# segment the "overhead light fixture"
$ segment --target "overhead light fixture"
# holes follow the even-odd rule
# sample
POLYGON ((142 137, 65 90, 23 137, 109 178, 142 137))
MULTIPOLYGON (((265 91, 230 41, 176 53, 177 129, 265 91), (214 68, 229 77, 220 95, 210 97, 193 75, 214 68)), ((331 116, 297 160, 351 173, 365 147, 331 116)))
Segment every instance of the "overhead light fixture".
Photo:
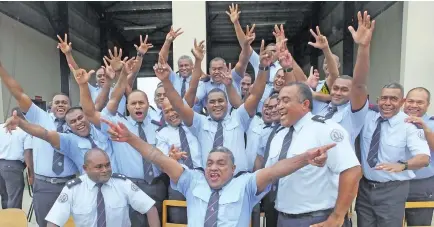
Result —
POLYGON ((131 30, 147 30, 156 29, 156 25, 149 25, 145 26, 129 26, 122 28, 126 31, 131 30))
POLYGON ((270 26, 283 24, 284 26, 286 23, 286 21, 277 21, 275 22, 265 22, 255 23, 255 25, 256 27, 261 26, 270 26))

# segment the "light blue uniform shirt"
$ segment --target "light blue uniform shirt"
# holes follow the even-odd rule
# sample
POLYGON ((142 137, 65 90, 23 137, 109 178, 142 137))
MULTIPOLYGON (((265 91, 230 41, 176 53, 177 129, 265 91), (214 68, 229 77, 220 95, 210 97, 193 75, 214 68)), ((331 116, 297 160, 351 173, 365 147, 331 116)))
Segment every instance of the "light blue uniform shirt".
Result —
MULTIPOLYGON (((121 142, 112 141, 113 148, 115 159, 117 163, 117 167, 120 173, 126 175, 127 177, 139 179, 144 179, 143 158, 140 153, 127 143, 121 142)), ((126 117, 122 116, 118 113, 114 116, 109 113, 105 108, 101 113, 101 118, 107 119, 113 123, 117 124, 119 122, 123 123, 129 130, 131 132, 138 136, 139 136, 138 130, 139 130, 137 122, 133 120, 130 116, 126 117)), ((152 125, 149 115, 147 115, 143 122, 142 129, 143 127, 148 143, 155 146, 155 140, 156 130, 159 127, 153 124, 152 125)), ((101 123, 101 129, 103 133, 107 135, 107 131, 110 127, 104 123, 101 123)), ((158 177, 161 173, 157 167, 153 164, 153 169, 154 177, 158 177)))
MULTIPOLYGON (((92 148, 92 144, 87 138, 81 137, 71 132, 72 133, 59 133, 60 141, 60 147, 59 152, 70 158, 75 163, 79 170, 81 175, 84 173, 83 167, 84 161, 84 157, 87 151, 92 148)), ((112 147, 111 142, 107 136, 97 129, 94 125, 90 124, 90 135, 95 144, 101 149, 107 153, 110 159, 112 170, 113 172, 117 172, 116 162, 114 159, 112 147)))
POLYGON ((258 112, 262 112, 262 110, 265 100, 270 97, 272 92, 274 91, 273 84, 267 83, 265 87, 263 95, 261 99, 258 104, 257 111, 258 112))
MULTIPOLYGON (((354 112, 352 110, 351 104, 352 103, 348 102, 342 105, 337 106, 337 110, 331 119, 332 120, 338 123, 349 133, 350 137, 350 141, 354 148, 355 139, 359 134, 362 128, 367 114, 369 110, 369 104, 368 99, 365 104, 361 109, 354 112)), ((323 108, 318 111, 318 115, 325 117, 324 116, 329 112, 328 109, 329 107, 333 107, 331 103, 325 106, 323 105, 317 106, 315 102, 312 109, 323 108)))
POLYGON ((156 122, 160 122, 161 119, 163 115, 162 110, 158 108, 154 109, 153 108, 149 108, 148 113, 148 117, 149 115, 150 119, 156 122))
MULTIPOLYGON (((378 158, 378 164, 383 163, 397 163, 400 161, 406 161, 416 155, 421 154, 431 155, 426 139, 420 137, 417 127, 410 123, 405 123, 404 120, 409 116, 402 112, 400 112, 387 121, 383 122, 381 126, 381 131, 378 158)), ((361 151, 361 162, 364 175, 367 179, 380 182, 397 181, 402 181, 409 180, 415 177, 414 171, 408 170, 397 173, 391 173, 373 168, 371 168, 367 162, 367 159, 371 141, 373 134, 377 126, 377 120, 380 116, 380 113, 370 109, 365 119, 365 123, 361 133, 360 141, 361 151)))
MULTIPOLYGON (((275 126, 276 123, 272 123, 271 126, 267 127, 264 124, 264 128, 262 129, 262 133, 260 138, 259 139, 257 151, 257 155, 264 157, 265 153, 266 144, 267 144, 269 137, 272 131, 275 126)), ((268 160, 264 160, 265 163, 268 160)))
MULTIPOLYGON (((98 96, 102 90, 99 86, 95 87, 88 83, 88 85, 93 103, 95 103, 96 100, 98 96)), ((118 108, 118 112, 122 114, 124 114, 126 110, 126 97, 127 96, 123 95, 119 103, 118 108)), ((113 89, 111 86, 109 93, 108 100, 109 100, 113 91, 113 89)))
MULTIPOLYGON (((206 105, 206 99, 208 94, 212 89, 217 88, 218 88, 225 92, 228 99, 229 101, 229 98, 226 90, 226 86, 222 83, 218 84, 214 82, 211 78, 209 81, 200 83, 197 88, 196 97, 198 101, 193 109, 196 111, 201 109, 197 106, 205 107, 206 105)), ((241 81, 242 77, 240 77, 238 73, 233 69, 231 72, 232 74, 232 85, 240 96, 241 98, 241 81)), ((228 112, 232 107, 232 106, 228 101, 228 112)))
POLYGON ((265 123, 264 123, 263 119, 256 115, 255 116, 251 122, 249 127, 246 133, 247 135, 247 142, 246 151, 248 171, 252 171, 254 167, 254 163, 259 149, 260 148, 261 140, 264 136, 268 138, 267 134, 268 134, 268 136, 272 129, 271 127, 266 127, 265 123))
POLYGON ((24 162, 24 151, 28 149, 32 149, 32 136, 28 134, 21 129, 17 127, 17 129, 12 131, 11 133, 7 132, 4 129, 5 124, 0 124, 0 159, 7 160, 18 160, 24 162))
MULTIPOLYGON (((64 171, 59 175, 58 175, 52 171, 53 152, 57 152, 53 148, 50 143, 36 137, 33 137, 33 156, 34 172, 39 175, 42 175, 48 177, 68 177, 74 175, 78 172, 78 169, 74 163, 71 159, 65 156, 64 159, 64 171)), ((48 114, 33 103, 32 104, 25 116, 28 122, 39 125, 44 128, 48 130, 57 131, 57 126, 55 122, 55 118, 52 113, 48 114)), ((67 127, 65 122, 64 129, 68 128, 67 127)))
MULTIPOLYGON (((223 146, 231 150, 234 156, 236 168, 235 173, 247 170, 247 157, 245 149, 244 132, 248 129, 251 119, 243 104, 237 109, 233 110, 231 114, 226 115, 222 123, 223 129, 223 146)), ((192 134, 196 136, 202 149, 202 165, 206 166, 208 155, 213 148, 214 138, 217 131, 218 123, 209 116, 205 116, 194 112, 193 123, 189 128, 192 134)))
MULTIPOLYGON (((429 166, 421 169, 417 170, 414 171, 416 176, 414 179, 421 179, 428 178, 434 176, 434 162, 433 158, 431 158, 429 166)), ((434 120, 430 120, 430 118, 426 113, 422 118, 429 128, 434 131, 434 120)), ((424 129, 419 129, 418 134, 420 136, 424 133, 423 130, 424 129)), ((431 152, 431 156, 434 154, 434 152, 432 149, 431 152)))
MULTIPOLYGON (((348 169, 360 165, 350 143, 348 134, 345 129, 334 121, 326 120, 324 123, 312 120, 313 115, 309 112, 293 125, 294 129, 291 143, 287 153, 286 158, 290 158, 303 153, 309 149, 335 143, 336 146, 327 151, 327 159, 324 167, 317 167, 312 165, 308 165, 287 176, 280 179, 275 204, 275 208, 280 212, 291 214, 299 214, 334 208, 338 195, 338 188, 339 174, 348 169)), ((266 168, 278 162, 284 139, 290 128, 284 128, 278 130, 271 143, 269 156, 266 164, 266 168)))
MULTIPOLYGON (((251 55, 249 61, 252 66, 254 70, 255 76, 256 79, 257 77, 259 72, 260 56, 253 50, 251 55)), ((274 81, 274 78, 278 70, 282 68, 279 62, 280 61, 275 61, 270 67, 269 74, 270 72, 270 76, 267 83, 268 84, 272 86, 274 81)))
MULTIPOLYGON (((97 227, 97 202, 98 188, 95 182, 90 179, 86 173, 78 178, 82 181, 70 188, 65 186, 45 219, 50 222, 63 227, 72 215, 76 227, 97 227)), ((131 222, 129 216, 130 207, 141 214, 147 213, 155 203, 151 198, 128 179, 121 179, 112 177, 101 188, 101 192, 104 198, 106 223, 106 227, 127 227, 131 226, 131 222)), ((67 183, 68 186, 78 180, 74 179, 67 183)))
MULTIPOLYGON (((180 95, 181 95, 181 91, 184 78, 180 75, 178 74, 180 73, 176 73, 173 71, 172 70, 169 76, 169 80, 172 82, 173 86, 178 93, 180 95)), ((192 75, 190 75, 186 78, 185 87, 185 91, 186 93, 189 88, 189 87, 192 75)), ((203 81, 199 81, 199 86, 202 82, 203 81)))
MULTIPOLYGON (((171 126, 167 124, 157 132, 156 137, 156 147, 160 150, 166 155, 169 155, 170 148, 173 144, 177 148, 181 148, 181 144, 179 132, 179 128, 171 126)), ((197 139, 190 131, 187 126, 181 126, 184 130, 186 135, 189 147, 193 165, 193 168, 199 168, 199 167, 203 168, 202 163, 202 159, 200 147, 199 143, 197 139)), ((183 160, 179 160, 180 163, 183 164, 183 160)))
MULTIPOLYGON (((224 186, 220 191, 217 222, 217 226, 222 227, 246 227, 250 225, 252 209, 266 194, 270 189, 270 185, 261 193, 257 195, 256 173, 245 173, 233 179, 224 186)), ((172 181, 171 184, 172 188, 179 191, 185 196, 187 203, 188 227, 203 227, 209 200, 213 190, 210 188, 202 171, 196 170, 184 169, 184 171, 180 177, 176 186, 172 181)))

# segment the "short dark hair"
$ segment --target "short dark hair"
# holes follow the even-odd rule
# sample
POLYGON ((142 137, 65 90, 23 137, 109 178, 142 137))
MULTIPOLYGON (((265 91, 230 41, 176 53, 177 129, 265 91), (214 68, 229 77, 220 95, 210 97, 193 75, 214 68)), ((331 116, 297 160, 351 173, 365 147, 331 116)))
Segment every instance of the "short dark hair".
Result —
POLYGON ((223 94, 226 101, 228 101, 228 100, 227 96, 225 92, 219 88, 214 88, 210 90, 206 97, 206 102, 208 102, 209 95, 213 93, 221 93, 223 94))
POLYGON ((210 66, 212 62, 217 61, 223 61, 224 64, 226 64, 226 62, 223 58, 219 57, 217 57, 213 58, 210 62, 210 66))
POLYGON ((230 159, 231 160, 233 164, 235 164, 234 157, 233 153, 227 148, 222 146, 216 146, 218 147, 214 147, 209 153, 210 154, 216 152, 218 152, 227 153, 225 154, 229 155, 230 159))
POLYGON ((14 111, 18 112, 17 113, 17 116, 23 119, 24 119, 25 112, 24 114, 19 107, 15 107, 11 109, 11 116, 12 116, 14 111))
POLYGON ((392 82, 392 83, 387 84, 383 86, 383 90, 384 88, 393 89, 399 89, 402 95, 403 98, 404 94, 404 89, 402 85, 396 82, 392 82))
POLYGON ((83 110, 81 106, 74 106, 76 107, 72 107, 70 108, 66 111, 65 116, 76 110, 84 111, 83 110))
POLYGON ((292 82, 287 85, 287 87, 294 86, 295 86, 298 88, 299 102, 301 103, 305 101, 305 100, 309 100, 310 104, 309 105, 309 109, 312 110, 313 108, 312 96, 312 92, 309 86, 304 83, 300 82, 292 82))
POLYGON ((53 97, 54 99, 54 97, 59 95, 66 96, 67 97, 70 104, 71 104, 71 100, 69 96, 69 95, 66 94, 62 92, 58 92, 54 94, 53 97))
POLYGON ((416 88, 412 88, 407 94, 407 97, 412 91, 419 90, 417 91, 422 91, 426 93, 428 97, 427 100, 428 98, 427 102, 430 103, 430 99, 431 95, 429 90, 423 87, 414 87, 416 88))
POLYGON ((354 78, 348 75, 340 75, 338 78, 349 80, 351 80, 352 82, 353 79, 354 78))

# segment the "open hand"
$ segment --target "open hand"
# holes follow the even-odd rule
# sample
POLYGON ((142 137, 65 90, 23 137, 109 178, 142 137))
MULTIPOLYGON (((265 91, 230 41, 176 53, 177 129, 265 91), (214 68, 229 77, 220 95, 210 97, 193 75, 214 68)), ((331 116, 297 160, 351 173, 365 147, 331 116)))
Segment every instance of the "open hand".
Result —
POLYGON ((309 30, 312 35, 315 39, 316 41, 315 43, 309 42, 308 41, 308 45, 310 45, 318 49, 324 50, 325 49, 329 47, 329 45, 327 39, 324 35, 322 35, 318 26, 316 26, 316 35, 315 32, 311 29, 309 30))
MULTIPOLYGON (((109 62, 111 67, 112 67, 115 72, 118 72, 122 70, 123 64, 121 63, 122 53, 122 49, 119 49, 119 54, 117 48, 115 45, 114 50, 114 54, 112 54, 112 52, 109 48, 109 52, 110 58, 109 58, 106 56, 104 56, 104 60, 105 59, 109 62)), ((126 61, 126 59, 123 60, 126 61)))
POLYGON ((70 41, 68 44, 68 38, 67 34, 65 34, 64 39, 63 41, 62 39, 58 34, 57 37, 59 41, 58 46, 57 44, 57 48, 61 50, 62 52, 62 53, 66 54, 71 52, 72 50, 72 44, 70 41))
POLYGON ((243 45, 243 47, 249 47, 254 40, 255 40, 256 36, 255 32, 254 31, 256 25, 254 23, 250 29, 248 24, 246 27, 245 38, 243 45))
POLYGON ((271 65, 272 61, 271 54, 265 51, 265 47, 264 49, 265 44, 264 40, 262 40, 260 50, 260 65, 263 67, 267 67, 271 65))
POLYGON ((136 51, 142 55, 146 54, 149 49, 153 47, 154 46, 150 43, 147 43, 148 37, 148 35, 146 35, 145 39, 143 42, 142 35, 140 35, 140 44, 138 47, 135 43, 134 46, 136 49, 136 51))
POLYGON ((222 72, 223 75, 222 76, 223 81, 221 82, 227 86, 231 86, 232 84, 232 70, 231 63, 229 63, 227 68, 224 70, 222 72))
POLYGON ((230 12, 226 11, 226 14, 229 16, 232 23, 237 23, 235 22, 239 21, 239 16, 241 12, 242 11, 238 11, 238 4, 234 4, 236 5, 234 6, 233 2, 232 5, 229 5, 229 11, 230 12))
POLYGON ((196 60, 201 61, 203 60, 205 52, 206 51, 204 43, 206 41, 202 40, 198 45, 196 40, 195 38, 194 43, 194 47, 191 51, 194 56, 196 60))
POLYGON ((14 110, 11 117, 8 118, 4 124, 4 129, 5 127, 6 132, 10 133, 18 127, 20 120, 23 120, 17 115, 17 111, 15 110, 14 110))
POLYGON ((96 73, 94 72, 96 71, 92 70, 88 72, 86 72, 86 70, 80 68, 80 69, 75 70, 71 64, 69 64, 69 67, 74 76, 75 79, 79 85, 87 84, 92 74, 96 73))
POLYGON ((365 11, 363 17, 362 16, 361 12, 359 11, 357 15, 358 19, 358 27, 357 31, 351 26, 347 27, 351 33, 355 43, 362 46, 366 46, 370 45, 370 44, 372 37, 373 32, 375 28, 375 21, 374 19, 371 23, 370 15, 368 15, 367 11, 365 11))
POLYGON ((155 64, 153 68, 156 76, 158 76, 156 77, 162 81, 170 79, 169 78, 170 72, 170 68, 165 60, 160 56, 159 58, 159 62, 156 64, 155 64))
POLYGON ((311 66, 309 76, 306 82, 308 86, 309 86, 313 89, 315 89, 318 85, 320 77, 318 76, 320 75, 317 69, 313 69, 313 66, 311 66))
POLYGON ((188 158, 187 153, 188 152, 183 152, 179 149, 181 148, 177 148, 173 145, 172 145, 169 152, 169 157, 177 161, 181 159, 185 159, 188 158))
POLYGON ((172 43, 176 38, 182 34, 183 34, 183 31, 181 31, 181 28, 179 28, 175 31, 173 28, 173 26, 171 26, 171 28, 169 32, 166 36, 166 41, 167 41, 172 43))

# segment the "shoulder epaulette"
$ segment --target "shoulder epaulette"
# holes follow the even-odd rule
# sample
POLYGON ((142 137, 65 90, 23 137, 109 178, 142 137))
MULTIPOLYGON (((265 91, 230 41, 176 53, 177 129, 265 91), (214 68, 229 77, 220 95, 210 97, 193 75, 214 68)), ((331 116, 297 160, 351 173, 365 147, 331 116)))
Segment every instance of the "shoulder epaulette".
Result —
POLYGON ((127 120, 126 116, 119 112, 117 112, 118 115, 123 118, 127 120))
POLYGON ((262 118, 262 113, 258 112, 257 111, 256 116, 257 116, 261 118, 262 118))
POLYGON ((434 120, 434 116, 433 116, 428 119, 430 120, 434 120))
POLYGON ((374 112, 379 112, 379 108, 377 104, 371 104, 370 102, 369 106, 369 110, 376 111, 374 112))
POLYGON ((160 127, 163 125, 158 121, 154 120, 151 120, 151 123, 160 127))
POLYGON ((325 119, 326 121, 325 117, 319 115, 314 115, 316 116, 312 117, 312 120, 317 122, 324 123, 325 123, 325 119))
POLYGON ((199 80, 205 82, 211 81, 210 80, 210 76, 207 76, 201 79, 199 80))
POLYGON ((113 173, 112 176, 112 178, 123 179, 121 180, 126 180, 127 178, 125 175, 116 173, 113 173))
POLYGON ((161 130, 167 126, 167 124, 164 124, 160 126, 156 131, 157 132, 161 131, 161 130))
POLYGON ((201 167, 198 167, 194 168, 194 170, 199 170, 197 171, 205 172, 203 168, 201 167))
POLYGON ((233 177, 236 178, 246 173, 248 173, 248 171, 241 171, 237 173, 237 174, 233 177))
POLYGON ((66 186, 70 189, 74 186, 79 184, 83 182, 82 181, 80 178, 74 178, 76 179, 69 180, 66 184, 66 186))

